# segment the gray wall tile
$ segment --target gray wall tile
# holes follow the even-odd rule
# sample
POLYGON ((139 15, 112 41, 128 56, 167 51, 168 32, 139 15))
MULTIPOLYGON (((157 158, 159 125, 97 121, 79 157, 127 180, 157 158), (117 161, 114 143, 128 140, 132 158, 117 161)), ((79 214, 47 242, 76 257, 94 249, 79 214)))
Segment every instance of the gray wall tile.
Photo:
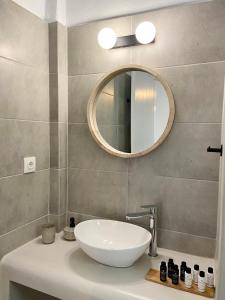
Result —
POLYGON ((11 59, 41 68, 47 72, 49 67, 48 64, 48 24, 16 4, 13 1, 3 0, 0 3, 0 44, 5 46, 0 48, 0 56, 6 57, 11 59))
POLYGON ((57 46, 58 38, 58 29, 57 22, 53 22, 48 24, 48 29, 49 47, 49 72, 52 73, 56 74, 58 71, 58 44, 57 46))
POLYGON ((115 31, 118 36, 122 36, 132 34, 131 29, 131 17, 125 17, 123 18, 113 19, 109 20, 101 21, 91 23, 80 26, 76 26, 69 28, 68 33, 68 58, 69 62, 68 67, 68 71, 69 75, 84 74, 95 73, 99 73, 109 71, 114 68, 122 64, 127 64, 131 62, 131 48, 126 48, 107 50, 101 48, 98 44, 97 37, 100 30, 105 27, 111 27, 115 31))
POLYGON ((50 167, 53 168, 59 168, 59 127, 58 122, 51 122, 50 125, 50 167))
POLYGON ((67 216, 67 223, 69 223, 70 218, 73 217, 75 218, 75 224, 77 224, 84 221, 92 219, 101 219, 103 218, 104 220, 104 217, 94 216, 85 214, 75 213, 77 212, 72 212, 68 211, 67 216))
POLYGON ((199 256, 210 257, 210 258, 214 257, 215 253, 215 246, 216 240, 214 239, 191 235, 180 232, 176 232, 172 231, 164 230, 159 229, 159 239, 158 241, 161 248, 171 249, 177 251, 188 253, 199 256))
POLYGON ((68 69, 67 48, 67 27, 57 22, 53 22, 53 23, 48 24, 49 44, 49 69, 50 73, 55 73, 66 74, 68 73, 68 69))
POLYGON ((166 140, 160 147, 150 154, 144 157, 136 159, 132 159, 130 162, 130 171, 133 172, 138 171, 147 174, 153 174, 163 176, 211 180, 218 180, 219 172, 219 156, 210 154, 206 150, 208 145, 220 145, 220 124, 194 123, 175 123, 169 136, 166 140))
POLYGON ((49 213, 52 214, 58 215, 59 213, 59 208, 60 194, 59 196, 60 191, 59 184, 60 186, 59 171, 60 170, 51 168, 50 171, 50 196, 49 209, 49 213))
POLYGON ((139 23, 147 20, 152 22, 156 27, 157 32, 156 41, 154 44, 133 48, 133 62, 147 66, 155 67, 158 66, 170 66, 215 61, 220 61, 225 60, 225 54, 224 50, 225 46, 225 1, 211 1, 211 2, 192 5, 188 5, 153 11, 148 13, 133 16, 133 32, 139 23))
POLYGON ((2 236, 0 236, 0 259, 6 254, 11 251, 18 247, 35 238, 41 234, 41 226, 48 221, 48 219, 47 215, 16 229, 2 236))
POLYGON ((141 211, 140 206, 144 204, 157 204, 159 207, 159 227, 164 229, 208 237, 215 238, 216 232, 218 187, 218 182, 201 180, 193 180, 177 178, 162 177, 148 174, 147 172, 129 173, 129 200, 128 211, 132 212, 141 211))
POLYGON ((19 63, 14 62, 6 59, 0 58, 0 107, 1 105, 0 116, 2 118, 9 118, 49 121, 49 89, 48 74, 44 72, 38 70, 32 67, 28 67, 19 63))
POLYGON ((60 144, 59 161, 59 167, 62 168, 66 168, 67 166, 67 137, 68 125, 65 123, 59 123, 59 138, 60 144))
POLYGON ((49 92, 50 110, 50 121, 53 122, 57 122, 59 118, 59 109, 58 90, 58 74, 54 73, 50 73, 49 76, 49 92))
POLYGON ((66 214, 58 215, 51 215, 50 213, 49 218, 49 222, 54 224, 56 227, 56 232, 60 232, 65 228, 63 227, 67 226, 66 219, 66 214))
POLYGON ((75 169, 69 169, 69 211, 74 211, 79 213, 90 214, 97 216, 109 218, 124 219, 125 216, 128 197, 128 180, 127 176, 123 173, 100 172, 96 171, 85 170, 75 169))
POLYGON ((68 120, 68 76, 66 75, 59 74, 58 77, 58 118, 59 122, 67 122, 68 120))
POLYGON ((0 206, 1 206, 0 213, 0 235, 5 233, 29 222, 48 214, 49 188, 49 172, 50 171, 46 170, 30 174, 16 176, 0 179, 0 197, 1 201, 0 206))
POLYGON ((68 112, 69 122, 76 123, 80 123, 87 122, 87 104, 92 91, 97 83, 97 81, 104 75, 102 74, 91 74, 89 75, 85 75, 69 76, 69 89, 68 108, 69 106, 68 112))
POLYGON ((176 112, 175 121, 180 122, 203 122, 208 123, 221 122, 222 113, 223 91, 224 85, 225 65, 223 61, 218 63, 214 63, 193 65, 157 69, 157 72, 162 75, 162 77, 166 79, 171 88, 174 95, 176 106, 176 112))
POLYGON ((36 156, 37 162, 37 170, 45 169, 49 169, 49 123, 37 122, 22 121, 12 120, 0 120, 0 145, 1 143, 0 152, 0 177, 5 176, 23 173, 23 158, 27 156, 36 156))
POLYGON ((99 170, 101 170, 127 172, 127 166, 128 162, 126 160, 112 156, 107 153, 101 149, 93 139, 89 131, 87 124, 69 124, 69 167, 99 170))
POLYGON ((67 191, 67 169, 51 169, 50 172, 50 207, 49 205, 50 214, 57 215, 65 214, 66 212, 67 191))

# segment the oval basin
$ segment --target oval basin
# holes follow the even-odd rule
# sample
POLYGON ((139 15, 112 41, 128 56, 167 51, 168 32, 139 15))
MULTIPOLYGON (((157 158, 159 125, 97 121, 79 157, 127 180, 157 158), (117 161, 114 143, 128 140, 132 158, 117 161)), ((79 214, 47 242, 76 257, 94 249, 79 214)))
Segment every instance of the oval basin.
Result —
POLYGON ((129 267, 138 259, 143 255, 151 240, 151 234, 143 228, 135 225, 123 222, 110 220, 96 219, 98 220, 90 220, 79 223, 74 230, 76 238, 81 248, 88 256, 101 263, 109 266, 118 267, 129 267))

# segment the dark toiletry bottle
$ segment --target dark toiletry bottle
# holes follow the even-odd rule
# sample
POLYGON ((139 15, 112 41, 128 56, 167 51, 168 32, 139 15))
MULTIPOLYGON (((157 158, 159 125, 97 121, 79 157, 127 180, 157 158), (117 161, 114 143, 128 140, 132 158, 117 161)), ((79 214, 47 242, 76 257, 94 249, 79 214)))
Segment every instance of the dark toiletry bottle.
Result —
POLYGON ((171 278, 172 278, 173 271, 174 265, 173 259, 169 259, 168 264, 168 277, 171 278))
POLYGON ((178 265, 174 265, 174 267, 172 277, 172 284, 177 285, 179 282, 179 270, 178 265))
POLYGON ((187 265, 186 267, 186 262, 184 261, 181 262, 180 271, 180 279, 181 281, 185 281, 185 273, 186 269, 187 265))
POLYGON ((160 267, 160 281, 165 282, 167 279, 167 269, 166 262, 164 261, 162 261, 160 267))
POLYGON ((74 241, 75 239, 74 231, 75 225, 75 219, 76 218, 72 217, 70 219, 70 225, 64 228, 64 238, 65 240, 74 241))

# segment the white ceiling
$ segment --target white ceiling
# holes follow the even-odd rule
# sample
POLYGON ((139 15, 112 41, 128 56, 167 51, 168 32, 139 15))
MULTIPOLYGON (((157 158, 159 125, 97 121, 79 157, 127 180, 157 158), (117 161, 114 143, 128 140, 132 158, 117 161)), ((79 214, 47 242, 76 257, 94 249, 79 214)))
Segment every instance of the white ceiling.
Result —
POLYGON ((38 16, 43 19, 49 22, 57 20, 65 25, 70 26, 84 23, 96 20, 111 18, 113 17, 127 15, 136 13, 174 5, 178 5, 193 2, 203 2, 208 0, 111 0, 113 1, 105 0, 12 0, 38 16))

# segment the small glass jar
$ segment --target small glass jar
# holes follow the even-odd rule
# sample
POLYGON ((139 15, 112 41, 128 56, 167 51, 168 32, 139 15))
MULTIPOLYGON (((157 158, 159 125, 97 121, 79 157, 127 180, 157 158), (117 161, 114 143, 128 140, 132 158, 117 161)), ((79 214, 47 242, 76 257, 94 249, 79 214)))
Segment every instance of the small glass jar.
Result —
POLYGON ((45 244, 49 244, 54 243, 55 239, 56 229, 54 224, 51 224, 50 223, 42 225, 42 242, 45 244))

